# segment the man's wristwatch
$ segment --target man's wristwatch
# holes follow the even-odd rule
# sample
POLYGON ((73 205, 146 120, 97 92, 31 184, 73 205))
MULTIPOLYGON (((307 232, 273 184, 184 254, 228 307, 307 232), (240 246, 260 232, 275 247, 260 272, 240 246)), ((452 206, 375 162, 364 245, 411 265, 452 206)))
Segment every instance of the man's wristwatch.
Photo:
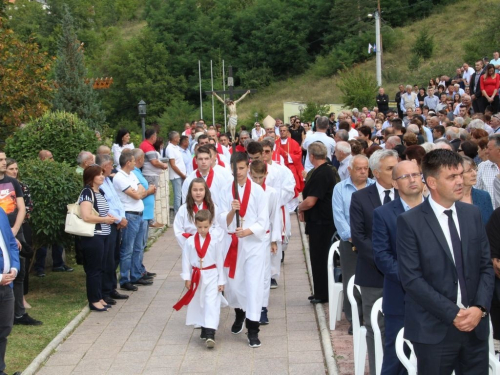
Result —
POLYGON ((485 308, 481 306, 477 305, 478 306, 474 306, 480 309, 482 313, 482 314, 481 318, 485 318, 487 316, 487 312, 485 308))

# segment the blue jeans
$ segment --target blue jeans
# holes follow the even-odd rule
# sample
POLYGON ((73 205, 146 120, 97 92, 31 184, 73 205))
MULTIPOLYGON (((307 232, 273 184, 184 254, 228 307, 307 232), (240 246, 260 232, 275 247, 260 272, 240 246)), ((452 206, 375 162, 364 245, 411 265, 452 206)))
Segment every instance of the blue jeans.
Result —
MULTIPOLYGON (((62 255, 64 250, 62 246, 58 244, 52 244, 52 250, 53 268, 62 267, 64 263, 62 255)), ((36 251, 36 259, 34 267, 35 271, 44 271, 45 267, 45 263, 47 252, 47 244, 36 251)))
POLYGON ((127 226, 122 231, 122 241, 120 249, 120 285, 130 282, 134 282, 141 278, 141 264, 142 254, 144 250, 143 243, 143 233, 144 229, 142 215, 138 215, 126 213, 126 218, 128 222, 127 226))
POLYGON ((176 214, 179 209, 181 205, 182 191, 182 181, 184 181, 180 178, 176 178, 172 180, 169 181, 172 183, 174 198, 174 213, 176 214))
POLYGON ((144 251, 146 247, 148 238, 149 228, 149 220, 143 220, 143 250, 141 255, 140 264, 140 271, 141 275, 143 275, 147 272, 145 266, 143 265, 144 251))

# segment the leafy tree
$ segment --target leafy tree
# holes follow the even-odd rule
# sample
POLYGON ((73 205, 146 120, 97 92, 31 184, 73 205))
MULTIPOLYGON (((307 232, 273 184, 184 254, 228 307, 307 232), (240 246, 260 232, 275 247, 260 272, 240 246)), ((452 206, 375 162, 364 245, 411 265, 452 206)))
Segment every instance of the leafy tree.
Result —
POLYGON ((19 40, 13 31, 6 22, 6 17, 2 7, 0 11, 0 128, 0 138, 2 142, 12 133, 15 128, 23 123, 44 113, 50 106, 52 91, 52 82, 46 78, 51 66, 51 61, 46 54, 40 52, 37 44, 30 40, 26 43, 19 40))
POLYGON ((58 56, 55 68, 55 77, 57 86, 57 90, 54 99, 53 106, 55 110, 71 112, 77 114, 80 118, 85 120, 90 127, 97 129, 101 127, 105 121, 105 117, 100 105, 98 95, 93 88, 91 83, 85 83, 87 73, 84 62, 83 49, 75 34, 73 26, 73 20, 68 7, 66 7, 62 22, 63 33, 58 44, 58 56))
POLYGON ((370 74, 363 70, 352 70, 350 71, 345 71, 340 74, 340 79, 337 85, 342 93, 341 99, 346 107, 354 108, 355 107, 360 108, 365 106, 372 107, 375 103, 375 98, 377 94, 378 86, 375 78, 373 74, 370 74))
POLYGON ((168 133, 173 130, 177 130, 182 129, 185 122, 198 117, 199 115, 198 109, 191 105, 185 101, 179 100, 174 100, 167 108, 165 112, 158 118, 158 123, 161 128, 161 136, 165 139, 167 139, 168 133))
POLYGON ((412 49, 412 53, 426 60, 432 57, 433 52, 435 47, 434 37, 429 35, 427 30, 421 30, 419 34, 412 49))
POLYGON ((83 186, 82 177, 76 174, 74 167, 64 162, 41 161, 37 159, 20 161, 20 168, 22 171, 22 181, 29 186, 34 204, 34 209, 31 215, 31 224, 34 234, 35 249, 39 246, 48 244, 59 243, 65 246, 71 246, 73 242, 72 237, 64 232, 64 227, 67 210, 67 204, 73 203, 77 200, 83 186))
POLYGON ((314 121, 315 116, 318 115, 324 116, 328 115, 330 106, 312 102, 306 102, 306 107, 302 113, 302 120, 311 122, 314 121))
POLYGON ((80 119, 74 114, 63 112, 46 112, 43 116, 29 123, 24 127, 15 132, 11 138, 7 139, 5 150, 8 156, 20 160, 36 159, 41 149, 46 149, 51 151, 56 161, 61 162, 66 162, 72 165, 76 165, 76 157, 80 151, 85 150, 94 152, 99 144, 94 131, 89 128, 84 121, 80 119))

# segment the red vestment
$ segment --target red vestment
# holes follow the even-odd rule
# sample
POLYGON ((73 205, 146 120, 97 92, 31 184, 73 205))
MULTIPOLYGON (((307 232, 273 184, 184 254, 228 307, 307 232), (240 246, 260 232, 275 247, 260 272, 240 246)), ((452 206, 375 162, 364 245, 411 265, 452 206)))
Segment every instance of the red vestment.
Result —
POLYGON ((284 164, 290 169, 294 176, 296 183, 296 193, 295 195, 296 197, 298 192, 302 192, 304 188, 304 179, 302 175, 303 170, 302 159, 302 150, 300 145, 296 141, 289 137, 286 143, 282 145, 281 139, 276 140, 276 150, 279 150, 280 155, 284 158, 284 164), (288 155, 293 160, 290 163, 288 155))

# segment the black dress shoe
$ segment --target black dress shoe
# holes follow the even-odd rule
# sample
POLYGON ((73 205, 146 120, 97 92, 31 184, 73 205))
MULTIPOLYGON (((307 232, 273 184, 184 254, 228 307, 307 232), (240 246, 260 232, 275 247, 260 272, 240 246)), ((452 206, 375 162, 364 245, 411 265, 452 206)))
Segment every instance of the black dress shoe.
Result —
POLYGON ((129 282, 127 282, 120 286, 121 289, 131 291, 136 291, 139 289, 131 283, 129 282))
POLYGON ((128 299, 129 297, 129 296, 125 294, 121 294, 115 290, 110 293, 110 298, 115 299, 113 300, 128 299))
POLYGON ((155 277, 158 275, 156 273, 150 272, 146 272, 146 275, 151 277, 155 277))
POLYGON ((312 300, 316 298, 314 297, 316 296, 312 295, 308 297, 308 300, 312 300))
POLYGON ((108 305, 116 305, 116 301, 110 297, 104 297, 103 299, 106 303, 108 305))
POLYGON ((143 275, 141 278, 142 280, 146 280, 151 281, 155 278, 152 276, 143 275))
POLYGON ((132 282, 132 284, 137 285, 144 285, 142 286, 152 285, 153 283, 153 281, 147 280, 145 280, 141 278, 141 279, 138 280, 134 282, 132 282))
POLYGON ((108 311, 106 307, 101 308, 97 308, 96 306, 91 303, 89 303, 89 307, 91 311, 103 312, 107 312, 108 311))
POLYGON ((353 328, 352 323, 348 329, 348 333, 349 335, 353 335, 353 328))
POLYGON ((323 303, 327 303, 328 301, 328 299, 323 299, 315 298, 310 300, 310 303, 314 304, 323 303))

